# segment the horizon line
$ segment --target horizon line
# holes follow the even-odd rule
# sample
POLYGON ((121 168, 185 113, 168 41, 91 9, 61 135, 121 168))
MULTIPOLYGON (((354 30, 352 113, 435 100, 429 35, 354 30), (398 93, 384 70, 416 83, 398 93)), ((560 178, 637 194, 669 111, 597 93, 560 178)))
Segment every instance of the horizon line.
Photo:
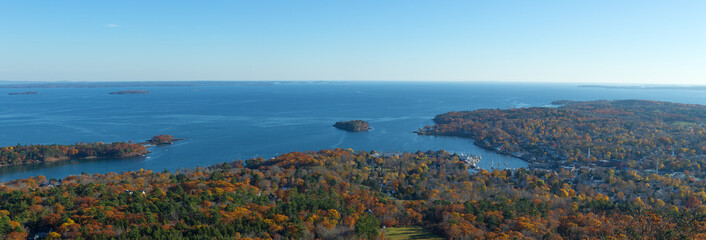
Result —
POLYGON ((632 86, 636 85, 649 86, 706 86, 706 83, 655 83, 633 82, 624 83, 604 82, 583 82, 561 81, 520 81, 476 80, 353 80, 355 79, 347 80, 221 80, 207 80, 203 79, 199 80, 185 80, 128 80, 124 81, 112 80, 31 80, 0 80, 0 83, 85 83, 126 83, 149 82, 408 82, 431 83, 518 83, 541 84, 564 84, 587 85, 595 85, 600 86, 604 85, 611 86, 632 86))

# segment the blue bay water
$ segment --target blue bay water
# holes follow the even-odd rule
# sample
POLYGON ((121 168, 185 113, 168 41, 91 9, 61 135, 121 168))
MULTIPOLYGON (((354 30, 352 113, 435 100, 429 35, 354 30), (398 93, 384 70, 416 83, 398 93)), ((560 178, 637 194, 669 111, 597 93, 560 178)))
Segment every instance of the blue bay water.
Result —
POLYGON ((489 108, 502 108, 542 106, 559 99, 578 100, 648 99, 687 103, 706 104, 706 96, 703 91, 689 90, 645 90, 582 88, 569 84, 453 83, 339 82, 290 82, 262 85, 96 88, 0 89, 0 145, 31 144, 70 144, 84 142, 142 141, 159 134, 168 134, 187 139, 168 146, 152 147, 147 158, 68 161, 59 163, 0 168, 0 181, 43 175, 49 178, 59 178, 84 173, 102 173, 149 169, 156 171, 204 166, 259 156, 267 158, 290 151, 313 151, 332 148, 350 148, 357 150, 385 152, 439 150, 482 155, 481 167, 488 168, 491 161, 513 168, 526 167, 527 163, 518 159, 489 152, 476 147, 469 139, 442 137, 419 136, 411 133, 417 129, 434 123, 430 120, 436 115, 444 112, 489 108), (353 119, 367 120, 373 128, 372 132, 350 133, 332 127, 333 122, 353 119), (151 95, 110 95, 109 92, 128 89, 149 90, 151 95), (7 95, 8 92, 39 91, 39 95, 7 95))

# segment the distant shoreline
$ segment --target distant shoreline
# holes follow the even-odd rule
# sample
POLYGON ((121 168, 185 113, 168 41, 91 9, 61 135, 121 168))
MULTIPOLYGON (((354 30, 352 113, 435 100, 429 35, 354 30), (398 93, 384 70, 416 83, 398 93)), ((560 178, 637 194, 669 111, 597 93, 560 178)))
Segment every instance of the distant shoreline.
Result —
MULTIPOLYGON (((130 87, 174 87, 197 86, 264 86, 285 83, 302 83, 300 82, 272 81, 189 81, 138 81, 134 82, 27 82, 21 83, 15 82, 7 84, 2 84, 0 81, 0 88, 12 89, 13 88, 97 88, 130 87)), ((308 83, 321 82, 323 81, 306 81, 308 83)))
POLYGON ((619 89, 642 90, 706 90, 706 86, 689 86, 685 85, 681 86, 670 85, 658 86, 660 85, 644 86, 635 85, 625 86, 621 86, 599 85, 580 85, 577 87, 584 88, 594 88, 615 89, 619 89))
POLYGON ((149 91, 141 90, 125 90, 123 91, 119 91, 111 92, 108 94, 115 95, 137 95, 146 94, 150 94, 150 92, 149 91))
POLYGON ((582 88, 626 89, 653 89, 676 90, 706 90, 706 85, 690 84, 646 84, 635 83, 632 85, 615 85, 596 83, 549 82, 535 82, 533 83, 519 81, 515 82, 469 81, 388 81, 354 80, 328 81, 324 80, 291 80, 243 81, 232 80, 216 81, 203 81, 193 80, 181 81, 177 80, 173 81, 73 81, 54 81, 50 82, 38 81, 14 81, 0 80, 0 89, 27 88, 111 88, 128 87, 132 88, 141 87, 175 87, 198 86, 267 86, 285 84, 303 84, 326 83, 330 84, 353 83, 396 83, 403 84, 407 83, 434 84, 515 84, 564 85, 568 84, 582 88))
POLYGON ((25 92, 13 92, 7 94, 9 95, 35 95, 39 94, 39 92, 33 91, 29 91, 25 92))

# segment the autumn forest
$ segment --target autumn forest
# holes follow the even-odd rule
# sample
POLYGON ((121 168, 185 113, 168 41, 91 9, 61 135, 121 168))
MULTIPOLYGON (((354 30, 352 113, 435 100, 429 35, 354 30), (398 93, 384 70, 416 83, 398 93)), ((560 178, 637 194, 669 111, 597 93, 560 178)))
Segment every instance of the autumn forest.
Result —
MULTIPOLYGON (((503 154, 514 155, 530 162, 530 169, 472 170, 461 156, 443 150, 402 153, 382 153, 340 148, 316 151, 287 153, 269 159, 257 158, 224 163, 208 167, 169 171, 144 170, 103 174, 83 174, 55 180, 40 176, 8 182, 0 185, 0 234, 7 239, 43 238, 50 239, 388 239, 386 230, 408 226, 421 227, 448 239, 706 239, 706 184, 700 169, 706 159, 705 122, 706 106, 646 101, 628 100, 583 102, 557 101, 555 107, 527 108, 500 110, 489 109, 441 114, 434 119, 435 125, 419 129, 418 134, 472 138, 477 145, 503 154)), ((88 156, 83 144, 67 145, 3 147, 3 159, 37 159, 66 156, 88 156)), ((94 146, 107 154, 146 151, 142 144, 130 149, 130 142, 94 146)), ((155 145, 175 140, 170 135, 150 139, 155 145)))

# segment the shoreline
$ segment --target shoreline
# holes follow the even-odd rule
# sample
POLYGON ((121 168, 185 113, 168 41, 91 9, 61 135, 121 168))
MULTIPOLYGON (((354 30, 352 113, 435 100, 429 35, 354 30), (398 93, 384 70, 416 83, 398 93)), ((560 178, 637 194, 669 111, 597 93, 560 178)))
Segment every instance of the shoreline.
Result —
POLYGON ((533 165, 538 163, 534 160, 528 159, 524 157, 526 154, 522 156, 517 156, 500 151, 495 148, 484 146, 477 143, 480 142, 474 139, 474 138, 457 135, 444 135, 428 134, 417 131, 412 132, 420 136, 444 137, 449 137, 465 139, 472 140, 474 145, 488 152, 500 155, 514 158, 519 159, 528 163, 530 168, 531 167, 535 167, 533 165))
POLYGON ((0 164, 0 168, 9 167, 28 166, 45 164, 49 164, 75 160, 82 160, 105 159, 124 159, 137 158, 146 157, 152 151, 147 151, 143 153, 128 154, 124 156, 101 157, 95 156, 89 156, 78 158, 63 157, 59 158, 53 158, 55 157, 45 159, 41 161, 37 160, 22 164, 15 164, 11 165, 5 164, 0 164))
MULTIPOLYGON (((119 150, 118 153, 112 153, 112 155, 101 156, 99 154, 80 157, 73 157, 68 155, 77 155, 78 152, 77 147, 82 144, 66 145, 58 145, 58 147, 62 147, 69 148, 76 152, 72 154, 68 153, 65 148, 63 151, 64 156, 53 157, 33 156, 37 159, 26 159, 29 153, 24 150, 15 151, 13 146, 2 147, 10 150, 4 149, 3 151, 15 152, 12 154, 22 154, 13 158, 20 163, 15 164, 6 164, 0 163, 0 168, 46 164, 53 163, 76 160, 101 159, 123 159, 147 157, 151 152, 146 148, 163 145, 170 145, 177 141, 185 140, 188 138, 174 138, 170 135, 157 135, 145 141, 138 143, 127 142, 100 143, 102 142, 90 143, 87 145, 91 146, 90 153, 95 153, 102 147, 106 145, 123 144, 128 144, 127 147, 123 146, 113 150, 114 151, 119 150), (130 152, 119 154, 119 152, 126 152, 123 150, 129 150, 130 152)), ((44 147, 42 148, 53 146, 51 145, 26 145, 21 147, 35 146, 44 147)), ((40 155, 46 154, 43 151, 40 155)), ((7 161, 13 161, 11 159, 7 161)))

